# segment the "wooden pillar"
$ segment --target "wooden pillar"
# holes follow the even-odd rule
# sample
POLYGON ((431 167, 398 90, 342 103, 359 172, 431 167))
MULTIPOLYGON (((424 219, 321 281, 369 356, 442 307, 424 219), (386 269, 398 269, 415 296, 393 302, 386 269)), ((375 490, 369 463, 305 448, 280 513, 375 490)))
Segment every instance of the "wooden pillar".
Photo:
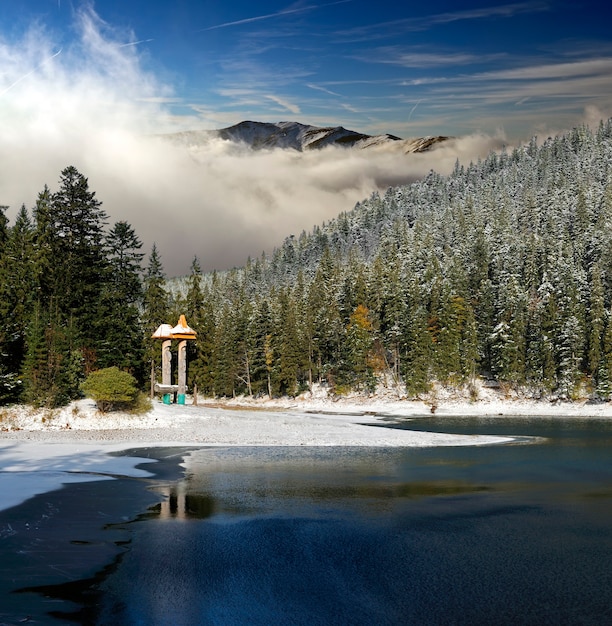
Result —
POLYGON ((155 383, 156 385, 155 368, 154 359, 152 359, 151 362, 150 383, 150 398, 154 400, 155 394, 155 383))
MULTIPOLYGON (((162 385, 171 385, 172 356, 171 355, 171 339, 163 340, 162 347, 162 385)), ((164 403, 169 404, 171 403, 170 394, 166 393, 164 396, 164 403)))
POLYGON ((162 385, 172 385, 171 376, 171 369, 172 365, 171 360, 171 340, 163 340, 162 347, 162 385))
POLYGON ((178 404, 185 404, 186 385, 187 341, 185 340, 181 340, 178 347, 178 393, 177 400, 178 404))

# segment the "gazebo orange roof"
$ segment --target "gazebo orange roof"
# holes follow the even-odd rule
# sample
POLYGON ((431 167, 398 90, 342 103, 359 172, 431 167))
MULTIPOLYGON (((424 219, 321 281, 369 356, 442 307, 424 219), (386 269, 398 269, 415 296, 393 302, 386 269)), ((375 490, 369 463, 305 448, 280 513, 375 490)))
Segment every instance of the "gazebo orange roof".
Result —
POLYGON ((197 334, 187 323, 184 315, 180 315, 178 323, 176 326, 172 327, 168 324, 163 324, 159 326, 157 330, 153 333, 152 338, 159 339, 178 339, 195 340, 197 334))
POLYGON ((172 339, 195 339, 196 335, 196 332, 188 326, 184 315, 181 315, 178 323, 172 330, 172 339))

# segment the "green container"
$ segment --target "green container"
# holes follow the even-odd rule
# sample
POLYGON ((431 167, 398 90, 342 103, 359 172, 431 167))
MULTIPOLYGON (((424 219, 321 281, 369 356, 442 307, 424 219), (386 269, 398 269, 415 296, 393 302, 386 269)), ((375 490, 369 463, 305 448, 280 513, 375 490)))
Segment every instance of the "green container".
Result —
POLYGON ((178 394, 177 397, 177 403, 181 405, 184 405, 185 403, 185 394, 178 394))
POLYGON ((163 397, 163 403, 168 405, 172 403, 171 394, 164 394, 163 397))

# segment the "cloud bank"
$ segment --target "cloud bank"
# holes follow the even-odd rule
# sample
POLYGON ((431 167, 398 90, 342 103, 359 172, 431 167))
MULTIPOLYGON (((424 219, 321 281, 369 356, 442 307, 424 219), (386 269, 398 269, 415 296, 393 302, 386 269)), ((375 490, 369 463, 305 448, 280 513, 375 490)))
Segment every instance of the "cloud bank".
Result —
POLYGON ((134 226, 147 252, 155 241, 168 276, 187 274, 192 258, 197 255, 204 270, 221 269, 243 264, 246 259, 274 249, 287 235, 299 233, 351 209, 357 202, 389 186, 410 182, 426 174, 431 169, 447 174, 458 159, 466 163, 502 145, 504 138, 479 135, 453 140, 428 153, 419 155, 403 155, 394 150, 355 151, 338 148, 306 153, 278 150, 257 152, 220 140, 196 147, 177 146, 159 137, 161 133, 181 129, 181 124, 162 103, 173 100, 173 90, 144 68, 147 58, 140 57, 135 33, 115 31, 89 8, 76 14, 75 24, 80 36, 77 42, 64 48, 60 39, 36 25, 19 41, 0 41, 0 113, 3 128, 0 138, 0 204, 8 205, 11 222, 22 203, 30 210, 45 185, 55 192, 61 170, 71 164, 87 177, 108 215, 110 224, 124 219, 134 226))

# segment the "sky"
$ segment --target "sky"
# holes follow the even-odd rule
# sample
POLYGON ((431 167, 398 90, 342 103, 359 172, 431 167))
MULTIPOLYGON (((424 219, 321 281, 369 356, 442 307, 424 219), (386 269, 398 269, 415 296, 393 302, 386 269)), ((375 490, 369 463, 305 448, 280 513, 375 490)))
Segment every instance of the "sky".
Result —
POLYGON ((491 150, 527 142, 534 135, 544 139, 584 123, 593 126, 612 115, 612 8, 601 2, 559 0, 524 2, 487 1, 404 3, 394 1, 340 0, 329 2, 150 0, 1 0, 0 9, 0 204, 7 205, 10 220, 23 203, 29 209, 46 184, 54 192, 62 169, 71 164, 86 176, 112 222, 124 219, 132 224, 148 250, 155 241, 168 275, 186 274, 195 255, 205 270, 229 268, 280 244, 285 236, 307 231, 389 185, 409 183, 433 169, 446 174, 458 159, 464 163, 485 156, 491 150), (367 154, 333 148, 315 154, 280 151, 257 153, 219 141, 195 149, 168 145, 158 135, 179 131, 223 128, 245 120, 277 122, 290 120, 317 126, 341 126, 369 134, 389 133, 405 138, 442 134, 455 139, 426 155, 402 156, 384 151, 367 154))

